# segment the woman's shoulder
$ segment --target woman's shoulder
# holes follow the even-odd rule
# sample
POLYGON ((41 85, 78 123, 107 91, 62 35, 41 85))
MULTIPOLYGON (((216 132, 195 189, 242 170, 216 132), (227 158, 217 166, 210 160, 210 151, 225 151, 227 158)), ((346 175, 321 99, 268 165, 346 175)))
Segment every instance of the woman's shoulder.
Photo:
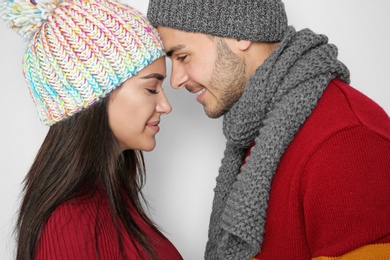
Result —
POLYGON ((109 215, 109 211, 107 202, 104 196, 99 192, 90 192, 70 199, 62 203, 55 208, 49 217, 45 226, 45 230, 50 230, 50 233, 63 232, 67 232, 71 230, 79 232, 92 231, 96 225, 97 215, 100 218, 105 215, 109 215))
POLYGON ((95 255, 97 224, 105 215, 109 217, 109 213, 104 214, 104 201, 99 194, 93 193, 70 199, 56 207, 49 217, 40 234, 36 257, 38 259, 46 259, 47 255, 52 257, 49 259, 62 259, 66 256, 75 256, 70 259, 78 259, 82 256, 88 257, 95 255))
POLYGON ((62 203, 55 208, 50 217, 49 220, 58 218, 61 219, 65 218, 68 219, 74 219, 81 220, 85 219, 90 220, 91 216, 96 215, 97 212, 105 203, 104 197, 95 192, 96 193, 90 193, 80 196, 72 198, 62 203))

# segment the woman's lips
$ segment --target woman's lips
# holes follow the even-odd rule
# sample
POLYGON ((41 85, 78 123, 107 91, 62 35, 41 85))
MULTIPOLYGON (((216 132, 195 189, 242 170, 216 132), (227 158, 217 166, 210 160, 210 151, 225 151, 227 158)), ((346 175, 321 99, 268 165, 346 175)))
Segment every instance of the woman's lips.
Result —
POLYGON ((160 129, 159 125, 158 127, 159 121, 157 122, 153 122, 149 123, 148 122, 146 126, 155 132, 158 133, 160 129))

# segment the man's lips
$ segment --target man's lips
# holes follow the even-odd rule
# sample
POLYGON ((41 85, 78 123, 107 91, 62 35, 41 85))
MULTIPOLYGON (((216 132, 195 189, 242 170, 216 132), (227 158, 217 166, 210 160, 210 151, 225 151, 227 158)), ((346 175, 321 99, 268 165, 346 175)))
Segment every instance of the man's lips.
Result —
POLYGON ((206 90, 207 89, 202 89, 194 93, 197 94, 199 96, 205 92, 206 90))
POLYGON ((203 98, 203 94, 206 92, 206 88, 202 88, 198 89, 200 88, 193 89, 195 88, 190 88, 186 87, 186 88, 190 93, 198 95, 197 96, 197 101, 200 102, 201 102, 203 98))
POLYGON ((205 88, 200 86, 186 85, 185 87, 187 91, 188 91, 193 94, 196 94, 200 92, 205 90, 205 88))

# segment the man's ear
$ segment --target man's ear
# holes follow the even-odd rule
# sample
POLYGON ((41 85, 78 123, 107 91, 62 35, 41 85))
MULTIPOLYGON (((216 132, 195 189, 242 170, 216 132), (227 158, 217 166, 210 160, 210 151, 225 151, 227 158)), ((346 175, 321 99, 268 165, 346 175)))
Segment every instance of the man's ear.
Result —
POLYGON ((237 43, 237 48, 242 51, 245 51, 251 46, 252 42, 248 40, 235 40, 237 41, 236 45, 237 43))
POLYGON ((240 53, 244 52, 248 50, 252 43, 252 42, 247 40, 243 40, 231 38, 224 38, 224 39, 226 43, 234 53, 238 55, 240 53))

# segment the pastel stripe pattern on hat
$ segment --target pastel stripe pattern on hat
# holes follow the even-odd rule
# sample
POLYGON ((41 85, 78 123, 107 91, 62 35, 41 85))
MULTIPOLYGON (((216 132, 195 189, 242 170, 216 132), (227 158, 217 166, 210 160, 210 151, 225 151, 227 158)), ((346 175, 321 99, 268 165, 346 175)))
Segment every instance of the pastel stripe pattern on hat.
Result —
MULTIPOLYGON (((114 1, 92 0, 74 0, 59 3, 54 9, 51 3, 52 12, 34 33, 29 43, 23 59, 23 72, 29 86, 31 95, 36 105, 40 119, 47 125, 52 125, 84 109, 105 96, 128 79, 136 74, 146 66, 165 54, 161 40, 158 33, 143 14, 131 7, 114 1)), ((25 30, 26 26, 11 25, 19 30, 20 35, 26 37, 31 30, 25 30)), ((15 4, 13 0, 9 5, 15 4)))

